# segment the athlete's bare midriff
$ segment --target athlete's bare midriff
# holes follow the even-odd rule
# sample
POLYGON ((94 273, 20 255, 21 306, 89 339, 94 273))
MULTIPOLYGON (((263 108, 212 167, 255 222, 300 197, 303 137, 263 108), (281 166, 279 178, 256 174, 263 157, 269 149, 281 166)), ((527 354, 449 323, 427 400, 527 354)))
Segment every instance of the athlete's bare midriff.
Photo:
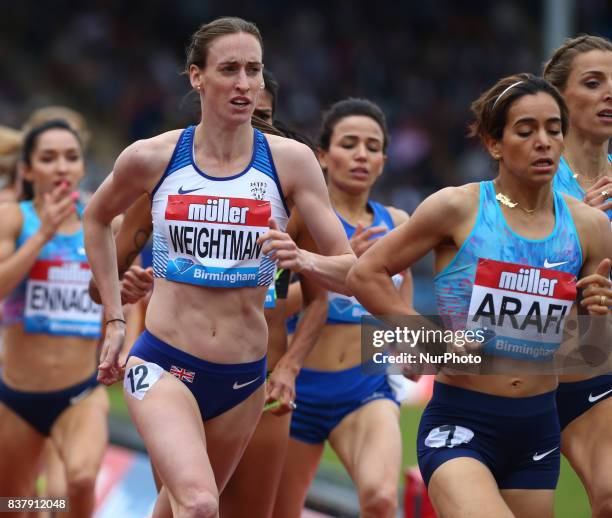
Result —
POLYGON ((442 372, 435 376, 437 381, 461 388, 503 397, 520 398, 534 396, 555 390, 557 386, 557 375, 533 375, 521 376, 499 375, 449 375, 442 372))
POLYGON ((304 367, 316 370, 327 371, 338 371, 348 369, 356 366, 362 363, 360 342, 361 338, 361 328, 359 324, 329 324, 324 326, 320 336, 316 344, 304 363, 304 367))
POLYGON ((264 299, 268 287, 222 289, 197 286, 155 278, 154 289, 147 311, 145 325, 152 334, 174 347, 206 361, 229 364, 255 361, 263 357, 266 352, 268 333, 263 311, 264 299))
POLYGON ((60 390, 83 381, 92 375, 97 365, 97 349, 98 339, 86 338, 71 336, 56 336, 44 334, 33 334, 25 332, 21 323, 17 323, 9 326, 5 329, 3 337, 4 359, 2 370, 2 378, 9 387, 17 390, 37 392, 44 392, 60 390))

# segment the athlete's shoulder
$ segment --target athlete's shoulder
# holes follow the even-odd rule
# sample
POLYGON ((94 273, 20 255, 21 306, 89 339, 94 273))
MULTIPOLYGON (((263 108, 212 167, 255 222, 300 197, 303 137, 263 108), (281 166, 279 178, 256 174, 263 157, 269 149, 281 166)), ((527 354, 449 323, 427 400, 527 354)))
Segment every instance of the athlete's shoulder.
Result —
POLYGON ((166 167, 171 158, 179 138, 183 130, 173 130, 150 138, 136 141, 124 149, 117 159, 115 169, 128 168, 132 170, 150 171, 158 174, 160 167, 166 167))
POLYGON ((267 140, 275 162, 285 163, 293 165, 300 163, 310 162, 316 159, 312 150, 306 145, 295 140, 277 135, 266 134, 265 137, 267 140))
POLYGON ((6 201, 1 203, 0 204, 0 219, 3 223, 1 226, 0 234, 5 237, 12 236, 17 237, 23 225, 23 215, 19 203, 11 201, 6 201))
POLYGON ((409 214, 404 210, 395 207, 389 206, 385 206, 385 208, 388 212, 395 226, 398 226, 409 220, 409 214))
POLYGON ((597 235, 593 230, 598 228, 606 232, 610 232, 610 222, 608 216, 602 211, 589 205, 578 199, 566 194, 561 194, 571 214, 577 229, 582 236, 589 234, 597 235))
POLYGON ((480 183, 470 183, 460 186, 456 186, 446 187, 430 195, 425 201, 439 210, 449 213, 453 213, 458 214, 470 212, 479 205, 480 193, 480 183))

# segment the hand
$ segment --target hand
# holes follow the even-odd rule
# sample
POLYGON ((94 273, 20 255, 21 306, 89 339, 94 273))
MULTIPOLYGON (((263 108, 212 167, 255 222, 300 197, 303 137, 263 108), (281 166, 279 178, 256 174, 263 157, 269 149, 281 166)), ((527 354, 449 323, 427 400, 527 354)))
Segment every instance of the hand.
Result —
POLYGON ((610 274, 611 260, 606 258, 601 261, 597 268, 595 273, 582 278, 576 283, 577 288, 582 289, 582 298, 579 303, 592 315, 605 315, 609 313, 612 305, 612 284, 609 278, 610 274))
POLYGON ((356 256, 359 257, 369 249, 379 238, 371 238, 375 235, 387 231, 387 227, 383 226, 377 226, 368 228, 364 230, 365 226, 362 222, 358 222, 354 233, 349 242, 356 256))
POLYGON ((593 207, 605 211, 612 209, 612 177, 605 176, 601 178, 585 192, 584 202, 593 207), (602 192, 608 192, 607 196, 602 196, 602 192))
POLYGON ((118 321, 114 321, 106 325, 106 332, 101 352, 97 380, 103 384, 109 386, 122 379, 123 379, 125 370, 125 363, 120 364, 119 357, 125 337, 125 323, 118 321))
POLYGON ((291 411, 295 408, 295 380, 298 370, 287 366, 283 365, 281 360, 275 367, 267 381, 266 386, 266 404, 277 400, 281 405, 268 411, 275 415, 279 416, 291 411))
POLYGON ((41 226, 39 231, 47 241, 53 238, 59 227, 69 216, 75 212, 76 208, 75 202, 78 197, 78 192, 68 193, 68 183, 64 181, 49 193, 44 193, 43 198, 43 203, 40 211, 39 218, 41 222, 41 226))
POLYGON ((121 298, 122 304, 129 304, 134 303, 150 294, 153 287, 153 269, 149 267, 145 269, 137 265, 132 265, 125 273, 121 282, 121 298))
POLYGON ((259 237, 257 243, 262 246, 262 253, 269 256, 272 260, 276 262, 278 267, 284 269, 288 269, 298 273, 304 269, 306 265, 306 255, 304 251, 299 248, 288 234, 280 230, 277 222, 271 217, 269 221, 270 230, 259 237))

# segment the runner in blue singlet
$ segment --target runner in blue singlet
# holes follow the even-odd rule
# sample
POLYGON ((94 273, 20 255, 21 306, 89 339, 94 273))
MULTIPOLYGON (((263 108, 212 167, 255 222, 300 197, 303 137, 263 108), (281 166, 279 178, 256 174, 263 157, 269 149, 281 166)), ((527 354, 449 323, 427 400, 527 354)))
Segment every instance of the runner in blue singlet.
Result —
POLYGON ((557 322, 570 311, 576 292, 575 277, 582 277, 577 286, 588 284, 596 296, 583 299, 592 311, 608 311, 598 303, 599 297, 612 295, 607 279, 612 253, 612 238, 607 231, 609 224, 603 213, 553 191, 551 185, 559 161, 568 124, 567 109, 558 91, 545 81, 526 73, 502 79, 471 105, 477 119, 471 128, 500 166, 496 180, 443 189, 425 200, 407 223, 377 242, 350 271, 347 283, 364 306, 374 315, 416 315, 403 307, 389 276, 410 266, 430 250, 435 251, 436 291, 439 313, 452 331, 464 333, 475 322, 496 332, 484 345, 483 356, 494 359, 495 366, 510 369, 499 375, 454 374, 445 366, 437 373, 433 396, 423 415, 417 439, 419 465, 436 511, 442 516, 505 517, 552 516, 554 490, 559 474, 560 431, 555 406, 556 375, 525 375, 520 368, 548 361, 562 341, 562 327, 551 325, 538 329, 538 315, 550 315, 557 322), (607 232, 605 238, 595 237, 592 228, 607 232))
POLYGON ((31 496, 45 438, 50 437, 63 461, 67 490, 72 516, 89 516, 93 512, 95 480, 107 442, 106 419, 108 404, 106 393, 96 380, 97 346, 101 333, 102 308, 93 302, 86 293, 90 273, 84 246, 81 218, 83 207, 77 200, 76 188, 84 175, 82 146, 76 132, 64 121, 53 120, 30 129, 23 140, 23 172, 34 198, 18 203, 2 204, 0 239, 0 276, 6 329, 4 335, 5 356, 0 386, 0 486, 3 496, 31 496))
MULTIPOLYGON (((360 318, 368 313, 354 297, 329 291, 327 322, 313 350, 306 359, 296 382, 297 399, 291 422, 291 436, 274 512, 274 517, 297 516, 304 504, 306 494, 314 477, 326 440, 336 451, 356 485, 360 503, 360 514, 364 517, 394 517, 397 510, 397 486, 401 455, 401 439, 398 420, 398 402, 384 372, 374 376, 362 372, 360 318)), ((363 99, 347 99, 334 104, 325 115, 319 143, 319 161, 326 174, 331 202, 357 256, 361 255, 380 237, 408 219, 405 212, 369 200, 370 191, 383 170, 388 139, 384 116, 378 105, 363 99)), ((409 274, 394 278, 405 304, 410 306, 412 298, 412 282, 409 274)))

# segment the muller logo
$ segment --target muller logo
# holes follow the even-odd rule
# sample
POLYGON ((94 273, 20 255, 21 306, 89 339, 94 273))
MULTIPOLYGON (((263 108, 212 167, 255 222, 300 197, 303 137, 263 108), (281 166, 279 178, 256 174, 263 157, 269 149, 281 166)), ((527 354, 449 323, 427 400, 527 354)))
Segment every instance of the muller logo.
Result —
POLYGON ((502 271, 500 277, 499 284, 499 288, 540 295, 553 296, 555 286, 559 279, 542 278, 540 272, 537 268, 520 268, 517 273, 513 272, 502 271))
POLYGON ((208 199, 205 204, 199 204, 193 203, 189 204, 188 215, 188 219, 192 221, 203 221, 221 223, 246 224, 247 214, 249 207, 232 206, 230 200, 226 198, 220 198, 218 199, 208 199))

